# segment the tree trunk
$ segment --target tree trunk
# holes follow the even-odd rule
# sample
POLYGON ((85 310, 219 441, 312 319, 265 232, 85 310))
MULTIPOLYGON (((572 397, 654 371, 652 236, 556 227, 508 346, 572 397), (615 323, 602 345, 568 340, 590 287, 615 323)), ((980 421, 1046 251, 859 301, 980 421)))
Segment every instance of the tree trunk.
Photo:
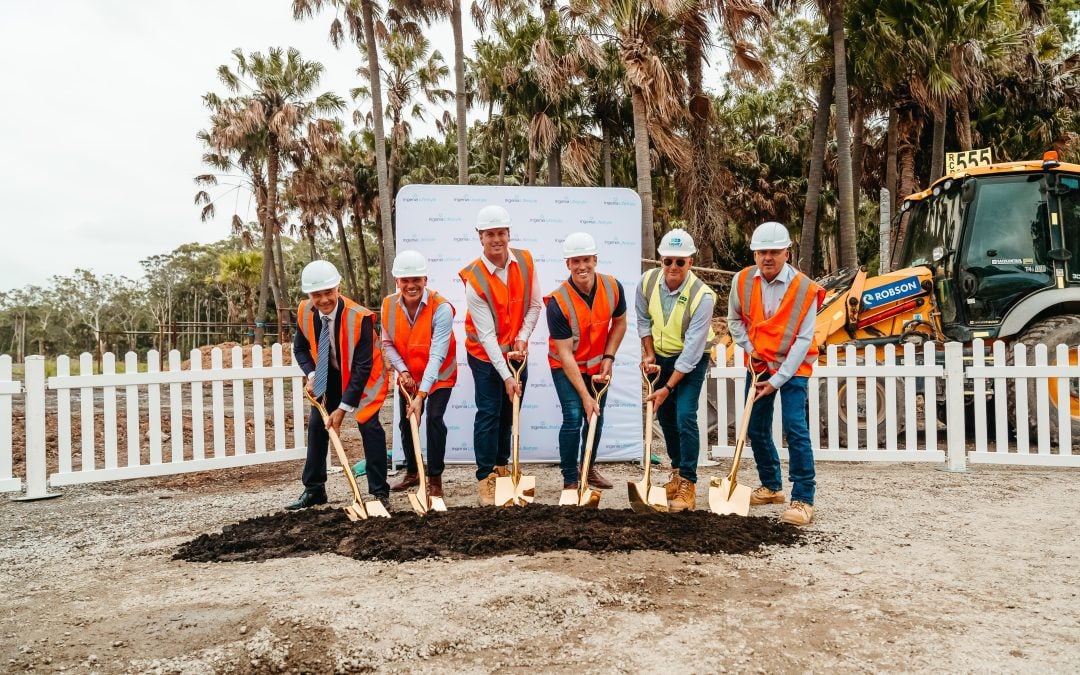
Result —
MULTIPOLYGON (((897 134, 899 183, 898 194, 905 197, 917 191, 918 187, 915 171, 915 156, 922 130, 923 122, 921 110, 918 106, 908 103, 898 108, 897 134)), ((892 260, 889 268, 896 269, 899 257, 903 252, 909 214, 903 214, 894 232, 894 240, 891 250, 892 260)))
POLYGON ((275 252, 276 270, 279 292, 277 299, 278 307, 276 314, 277 319, 278 337, 279 341, 281 338, 283 327, 283 321, 282 316, 284 312, 288 311, 290 294, 285 271, 285 267, 283 251, 281 241, 281 227, 276 228, 274 243, 275 241, 275 252))
POLYGON ((372 291, 370 278, 369 261, 363 229, 363 220, 357 216, 354 207, 352 221, 354 230, 358 239, 360 256, 361 270, 361 274, 364 285, 364 302, 366 306, 372 299, 371 295, 372 291))
POLYGON ((842 267, 858 265, 857 257, 852 175, 852 163, 849 116, 849 106, 846 63, 846 53, 844 29, 844 0, 832 0, 829 23, 833 41, 835 81, 834 86, 834 98, 836 109, 836 125, 838 168, 838 188, 839 196, 838 213, 839 217, 840 263, 842 267))
POLYGON ((556 141, 550 149, 548 153, 547 164, 548 173, 547 180, 547 185, 553 187, 557 187, 561 185, 561 163, 560 146, 556 141))
POLYGON ((703 91, 703 47, 700 38, 685 31, 683 35, 685 48, 685 59, 687 74, 689 110, 690 170, 685 179, 676 183, 682 193, 680 197, 682 212, 687 220, 690 233, 698 244, 700 265, 713 266, 713 246, 703 245, 711 240, 726 258, 729 254, 725 229, 715 221, 717 210, 712 204, 714 165, 708 153, 711 101, 703 91))
POLYGON ((537 159, 530 153, 527 161, 525 181, 525 184, 530 186, 535 184, 536 173, 537 169, 537 159))
POLYGON ((498 185, 505 185, 505 172, 508 154, 509 136, 509 130, 505 127, 505 118, 502 134, 498 168, 498 185))
POLYGON ((885 186, 889 193, 891 212, 896 213, 895 208, 898 203, 897 148, 898 113, 896 107, 892 106, 889 111, 886 138, 885 167, 885 186))
POLYGON ((379 196, 380 237, 381 241, 380 276, 383 292, 390 288, 390 265, 396 254, 392 223, 392 211, 388 180, 387 161, 383 120, 384 115, 381 88, 381 77, 374 28, 374 14, 373 0, 361 0, 364 40, 367 52, 374 133, 377 177, 379 196))
POLYGON ((829 122, 833 92, 833 73, 827 70, 821 77, 817 99, 817 113, 815 119, 810 164, 808 172, 806 199, 804 205, 799 251, 798 268, 807 275, 814 276, 814 255, 816 251, 817 233, 817 222, 821 190, 824 174, 824 162, 829 129, 829 122))
POLYGON ((943 175, 944 169, 944 152, 948 104, 947 100, 942 100, 938 110, 932 111, 933 117, 933 127, 932 150, 930 182, 931 184, 943 175))
POLYGON ((655 236, 653 226, 653 211, 651 181, 651 162, 649 152, 649 140, 644 96, 638 88, 632 86, 632 103, 634 126, 634 136, 637 188, 641 202, 642 213, 641 224, 641 258, 652 258, 655 251, 655 236))
POLYGON ((345 268, 345 279, 347 283, 348 293, 349 297, 353 299, 358 298, 358 289, 356 283, 355 270, 346 232, 343 221, 343 215, 339 212, 335 211, 333 214, 337 227, 341 253, 343 264, 345 268))
POLYGON ((468 164, 468 132, 466 116, 466 91, 461 0, 451 0, 451 21, 453 34, 454 46, 455 95, 456 109, 458 172, 458 184, 464 185, 469 183, 468 164))
POLYGON ((611 131, 610 126, 606 123, 602 123, 602 149, 603 171, 603 183, 605 187, 612 187, 613 182, 612 173, 612 148, 611 131))
POLYGON ((316 229, 313 221, 309 221, 303 225, 305 239, 307 240, 309 247, 309 255, 310 261, 315 261, 318 257, 315 239, 315 231, 316 229))
POLYGON ((853 104, 852 111, 852 173, 853 195, 853 211, 857 221, 861 216, 861 189, 863 173, 865 127, 862 106, 853 104))
POLYGON ((269 141, 269 151, 267 161, 267 200, 263 222, 263 266, 257 303, 255 310, 254 343, 261 345, 263 340, 265 311, 267 306, 270 288, 271 276, 274 272, 273 236, 276 224, 277 192, 279 165, 279 147, 275 136, 271 135, 269 141))
POLYGON ((389 161, 387 165, 387 183, 390 190, 391 198, 396 197, 398 179, 397 172, 400 161, 400 113, 396 109, 392 114, 392 123, 389 161))
POLYGON ((955 124, 960 151, 968 151, 972 149, 973 145, 972 128, 970 116, 970 110, 966 94, 962 92, 956 104, 955 117, 955 124))

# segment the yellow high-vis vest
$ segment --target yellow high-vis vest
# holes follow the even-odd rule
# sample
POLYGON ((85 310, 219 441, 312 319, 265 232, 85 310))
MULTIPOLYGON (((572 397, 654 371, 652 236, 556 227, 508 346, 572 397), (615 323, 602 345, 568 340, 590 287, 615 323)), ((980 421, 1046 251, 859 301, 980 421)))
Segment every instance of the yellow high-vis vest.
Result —
MULTIPOLYGON (((660 285, 663 281, 662 271, 658 268, 646 272, 642 284, 643 292, 647 301, 651 320, 654 351, 661 356, 673 356, 681 353, 683 346, 683 339, 693 314, 706 294, 712 295, 715 304, 716 294, 708 285, 690 272, 670 314, 665 322, 660 296, 660 285)), ((712 328, 711 316, 705 349, 709 349, 715 342, 715 333, 712 328)))

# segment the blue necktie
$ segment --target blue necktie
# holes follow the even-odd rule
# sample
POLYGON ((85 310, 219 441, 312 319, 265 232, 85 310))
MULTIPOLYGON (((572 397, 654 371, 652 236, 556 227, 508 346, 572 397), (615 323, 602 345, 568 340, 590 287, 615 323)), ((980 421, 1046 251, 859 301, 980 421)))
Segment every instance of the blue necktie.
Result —
POLYGON ((329 364, 332 357, 331 350, 330 319, 327 315, 322 317, 322 327, 319 338, 317 348, 317 361, 313 389, 316 397, 322 397, 326 392, 329 368, 329 364))

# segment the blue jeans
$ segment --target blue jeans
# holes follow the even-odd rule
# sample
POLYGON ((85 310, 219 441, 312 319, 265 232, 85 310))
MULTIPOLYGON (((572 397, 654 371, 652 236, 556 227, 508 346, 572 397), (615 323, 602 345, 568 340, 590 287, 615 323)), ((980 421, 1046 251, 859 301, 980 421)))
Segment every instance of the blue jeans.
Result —
MULTIPOLYGON (((581 398, 563 369, 552 369, 552 379, 561 404, 563 419, 559 434, 560 467, 563 478, 564 485, 579 483, 578 466, 583 462, 588 431, 588 421, 585 416, 581 398)), ((592 450, 594 454, 598 446, 603 426, 603 413, 606 400, 606 395, 599 400, 600 414, 597 421, 592 450)), ((583 375, 587 386, 590 375, 583 375)), ((591 461, 596 460, 595 453, 591 461)))
MULTIPOLYGON (((691 372, 684 375, 672 392, 656 412, 664 435, 668 453, 673 469, 677 468, 681 477, 693 483, 697 482, 697 466, 700 449, 700 439, 697 416, 699 398, 709 365, 709 355, 707 351, 691 372)), ((678 356, 663 357, 657 354, 655 363, 661 367, 658 386, 667 382, 673 372, 678 356)))
MULTIPOLYGON (((477 480, 482 480, 494 471, 494 466, 505 466, 510 462, 511 448, 512 414, 513 407, 511 399, 506 394, 504 382, 493 365, 489 362, 480 360, 469 354, 468 363, 474 379, 476 412, 474 422, 474 450, 477 467, 476 474, 477 480)), ((521 372, 522 399, 527 380, 528 368, 526 365, 521 372)))
MULTIPOLYGON (((779 389, 782 405, 782 424, 786 437, 789 456, 789 478, 793 483, 791 500, 813 505, 815 490, 815 469, 807 416, 807 377, 794 376, 779 389)), ((776 392, 756 401, 752 409, 748 433, 761 485, 779 492, 783 487, 779 454, 771 436, 776 392)), ((749 390, 750 380, 748 375, 745 387, 749 390)))

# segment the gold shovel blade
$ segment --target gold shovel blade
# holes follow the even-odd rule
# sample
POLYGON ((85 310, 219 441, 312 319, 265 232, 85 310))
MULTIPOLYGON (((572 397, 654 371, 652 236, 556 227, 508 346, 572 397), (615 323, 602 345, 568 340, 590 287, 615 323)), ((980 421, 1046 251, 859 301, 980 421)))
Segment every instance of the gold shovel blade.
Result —
POLYGON ((600 490, 587 490, 585 494, 581 498, 578 504, 580 507, 591 508, 597 508, 602 494, 600 490))
POLYGON ((442 497, 430 497, 431 509, 429 510, 440 512, 447 512, 447 507, 442 497))
POLYGON ((648 492, 648 505, 655 511, 664 512, 668 512, 668 503, 665 489, 661 486, 651 486, 648 492))
POLYGON ((536 480, 535 476, 531 476, 521 475, 518 480, 515 491, 515 497, 521 505, 534 502, 535 497, 535 492, 536 480))
POLYGON ((408 493, 407 497, 413 509, 418 515, 422 516, 426 515, 428 511, 420 497, 415 493, 408 493))
POLYGON ((390 514, 379 500, 374 500, 366 503, 365 505, 368 515, 374 517, 378 517, 391 518, 390 514))
POLYGON ((362 504, 357 502, 349 506, 343 508, 343 510, 349 519, 354 522, 358 520, 365 520, 369 517, 362 504))
POLYGON ((721 515, 737 515, 745 517, 749 514, 751 490, 749 486, 736 484, 733 486, 731 480, 726 477, 717 483, 716 479, 710 480, 709 497, 709 507, 712 512, 721 515))
POLYGON ((578 506, 578 491, 575 489, 563 489, 560 494, 559 505, 562 506, 578 506))
POLYGON ((667 512, 668 508, 665 489, 661 486, 647 486, 644 481, 628 482, 628 494, 632 510, 637 513, 667 512))
POLYGON ((495 506, 511 506, 515 505, 515 487, 512 478, 508 477, 497 477, 495 489, 495 506))

